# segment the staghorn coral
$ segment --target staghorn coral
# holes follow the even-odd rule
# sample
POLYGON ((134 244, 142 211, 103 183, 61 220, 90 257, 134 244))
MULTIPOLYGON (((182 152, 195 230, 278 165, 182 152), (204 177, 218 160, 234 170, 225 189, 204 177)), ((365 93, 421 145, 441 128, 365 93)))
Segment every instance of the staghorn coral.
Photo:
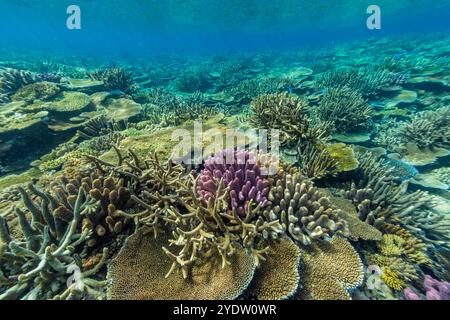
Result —
POLYGON ((323 94, 318 105, 313 111, 314 115, 322 122, 331 122, 336 133, 351 133, 357 131, 365 131, 371 128, 371 120, 373 111, 371 106, 362 98, 361 94, 348 87, 342 87, 338 88, 331 88, 323 94))
POLYGON ((317 81, 317 84, 321 87, 331 89, 340 89, 347 86, 351 91, 355 91, 360 93, 366 97, 372 97, 378 95, 378 94, 382 88, 397 84, 400 78, 391 72, 384 70, 373 70, 369 68, 362 68, 358 70, 352 69, 338 69, 330 71, 321 75, 317 81))
POLYGON ((384 223, 390 221, 402 224, 403 217, 413 215, 417 210, 431 205, 431 200, 425 191, 416 191, 412 193, 407 193, 408 181, 402 182, 399 186, 394 182, 395 177, 390 174, 394 169, 386 164, 383 159, 379 160, 369 152, 364 154, 357 152, 357 157, 360 164, 359 168, 355 171, 355 181, 358 183, 352 183, 351 189, 345 192, 347 198, 353 201, 357 208, 360 219, 369 223, 381 230, 384 223))
POLYGON ((161 248, 169 245, 167 235, 161 235, 157 238, 146 235, 142 228, 134 234, 128 238, 118 255, 113 260, 108 269, 108 284, 107 295, 109 299, 122 299, 145 300, 153 299, 164 300, 176 300, 235 299, 246 289, 253 277, 255 266, 252 257, 247 255, 242 248, 236 248, 235 254, 230 257, 230 264, 222 268, 219 261, 212 259, 201 262, 193 267, 187 279, 183 278, 179 273, 168 278, 164 276, 172 261, 161 248))
POLYGON ((39 81, 40 79, 38 75, 25 70, 21 70, 10 68, 0 69, 0 93, 5 94, 12 94, 22 87, 29 84, 39 81))
POLYGON ((271 245, 265 261, 255 270, 255 274, 248 290, 250 294, 260 300, 280 300, 290 298, 295 292, 299 284, 300 274, 299 276, 300 249, 293 241, 285 237, 271 245))
POLYGON ((80 130, 77 130, 77 136, 85 140, 89 140, 95 137, 103 136, 127 129, 128 125, 126 121, 120 120, 122 121, 117 121, 113 119, 108 118, 106 115, 102 114, 91 119, 85 122, 80 130))
POLYGON ((409 143, 414 143, 420 148, 434 148, 438 147, 443 148, 450 148, 450 107, 443 107, 438 109, 434 110, 420 112, 414 115, 411 120, 400 126, 396 134, 400 136, 404 144, 409 143))
POLYGON ((204 166, 197 181, 197 193, 207 202, 215 197, 220 180, 229 191, 230 201, 229 210, 236 210, 238 215, 243 215, 249 208, 250 201, 256 206, 263 208, 267 205, 267 196, 269 189, 269 181, 265 179, 257 162, 257 158, 254 153, 243 150, 238 150, 226 149, 206 159, 204 166))
POLYGON ((78 281, 67 286, 66 282, 68 270, 82 269, 78 261, 78 256, 75 252, 79 246, 83 244, 88 234, 87 232, 79 233, 78 225, 86 210, 85 203, 87 197, 81 188, 74 200, 72 219, 66 223, 54 215, 54 211, 57 201, 49 194, 43 192, 30 183, 29 188, 37 199, 33 201, 31 197, 23 188, 19 188, 26 211, 22 211, 19 207, 11 208, 17 216, 20 228, 21 238, 13 238, 3 218, 0 218, 0 241, 2 269, 0 275, 0 282, 2 286, 0 293, 0 300, 7 299, 79 299, 89 296, 99 299, 103 296, 104 282, 92 278, 104 264, 107 254, 107 249, 103 249, 103 255, 97 265, 90 270, 78 273, 78 281), (26 217, 31 215, 31 221, 26 217))
POLYGON ((279 217, 283 227, 288 235, 303 245, 309 245, 315 240, 329 240, 335 235, 344 235, 348 233, 347 227, 345 221, 341 220, 338 215, 338 210, 333 209, 331 204, 330 199, 322 195, 320 191, 315 187, 311 181, 304 177, 298 172, 287 172, 279 177, 271 188, 269 194, 269 200, 272 206, 266 210, 265 216, 270 216, 279 217))
POLYGON ((279 138, 282 145, 289 145, 295 143, 300 139, 304 141, 309 141, 315 143, 325 137, 326 133, 326 127, 322 126, 314 126, 308 117, 306 113, 308 106, 306 101, 290 94, 285 93, 283 94, 274 94, 260 95, 252 101, 250 106, 251 114, 249 120, 256 128, 272 130, 274 129, 279 130, 280 134, 279 138))
POLYGON ((131 94, 137 91, 139 87, 137 83, 134 82, 133 77, 131 72, 123 68, 117 67, 102 70, 98 70, 94 72, 87 74, 91 79, 103 81, 105 88, 109 90, 119 90, 124 92, 128 94, 131 94))
POLYGON ((339 163, 331 154, 327 149, 325 145, 311 143, 311 141, 304 141, 300 138, 297 147, 297 162, 299 165, 300 170, 305 176, 309 178, 318 180, 328 176, 334 176, 338 173, 338 169, 339 163))
POLYGON ((383 268, 383 272, 380 278, 387 286, 394 290, 399 291, 406 287, 406 283, 401 279, 399 278, 398 274, 388 267, 384 267, 386 268, 383 268))
POLYGON ((349 242, 339 237, 334 237, 330 242, 316 243, 307 247, 302 251, 300 272, 301 270, 301 288, 299 292, 298 299, 330 300, 351 300, 349 292, 362 284, 364 277, 363 266, 358 254, 349 242))

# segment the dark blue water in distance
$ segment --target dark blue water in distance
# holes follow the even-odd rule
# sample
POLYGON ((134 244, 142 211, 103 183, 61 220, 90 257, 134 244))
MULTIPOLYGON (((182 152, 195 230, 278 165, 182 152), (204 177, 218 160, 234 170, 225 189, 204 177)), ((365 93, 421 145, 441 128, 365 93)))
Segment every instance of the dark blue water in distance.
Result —
POLYGON ((450 0, 408 0, 394 1, 356 0, 337 1, 276 0, 220 0, 188 0, 184 1, 172 0, 151 1, 143 0, 120 1, 84 0, 59 1, 15 0, 1 0, 0 5, 0 44, 2 48, 9 47, 19 50, 50 50, 93 55, 139 55, 143 54, 233 52, 283 49, 287 47, 326 45, 348 40, 399 34, 450 30, 450 0), (382 11, 382 30, 367 30, 366 25, 366 8, 372 4, 378 4, 382 11), (82 30, 67 30, 66 25, 66 8, 72 4, 77 4, 81 8, 82 30))

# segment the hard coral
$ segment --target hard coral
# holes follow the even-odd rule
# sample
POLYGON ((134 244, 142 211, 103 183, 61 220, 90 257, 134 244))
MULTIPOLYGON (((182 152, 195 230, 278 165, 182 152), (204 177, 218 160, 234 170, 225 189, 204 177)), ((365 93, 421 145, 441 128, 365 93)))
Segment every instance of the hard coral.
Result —
POLYGON ((265 261, 256 269, 254 277, 248 289, 250 294, 260 300, 279 300, 286 299, 292 296, 298 288, 300 276, 299 271, 300 258, 301 252, 299 248, 291 239, 285 237, 271 245, 265 261))
POLYGON ((301 282, 302 288, 299 293, 298 299, 306 299, 325 300, 329 299, 336 300, 350 300, 349 292, 362 284, 364 277, 363 266, 358 254, 349 242, 339 237, 334 237, 331 242, 321 243, 317 243, 308 247, 302 252, 301 271, 301 282))
POLYGON ((161 235, 156 239, 144 233, 144 230, 139 230, 129 238, 119 253, 112 262, 108 270, 108 279, 109 285, 107 293, 109 299, 122 299, 145 300, 151 299, 166 300, 193 300, 216 299, 230 300, 238 297, 247 287, 253 277, 255 269, 254 261, 251 256, 248 256, 242 248, 237 248, 234 254, 229 257, 230 261, 229 265, 221 267, 220 262, 214 259, 202 261, 193 266, 187 279, 183 278, 180 274, 176 274, 169 278, 164 277, 173 261, 160 249, 169 244, 167 235, 161 235))
POLYGON ((270 209, 266 210, 269 216, 279 217, 283 227, 289 236, 304 245, 308 245, 315 240, 329 240, 335 235, 344 235, 348 232, 345 221, 339 218, 338 211, 333 208, 329 198, 323 196, 319 190, 314 186, 312 182, 297 172, 285 174, 277 179, 269 194, 269 199, 272 205, 270 209))
POLYGON ((318 106, 314 109, 314 113, 321 122, 330 122, 333 124, 335 132, 340 133, 349 133, 357 131, 364 131, 370 128, 371 124, 371 119, 373 111, 371 106, 362 98, 361 94, 347 87, 343 87, 339 88, 332 88, 325 92, 320 101, 318 106))
POLYGON ((19 188, 26 211, 16 207, 14 210, 18 218, 21 236, 13 237, 10 233, 4 219, 0 217, 0 242, 2 270, 0 274, 0 282, 3 286, 0 292, 0 299, 80 299, 89 296, 102 299, 104 282, 92 278, 105 263, 107 248, 103 252, 103 257, 93 269, 79 273, 79 281, 67 287, 67 270, 75 268, 82 268, 74 251, 83 244, 88 234, 87 232, 80 233, 78 228, 80 221, 86 210, 86 195, 82 188, 74 198, 71 219, 66 222, 55 216, 54 212, 58 202, 51 195, 40 190, 30 183, 29 188, 37 200, 33 200, 31 195, 22 188, 19 188), (31 221, 26 217, 31 215, 31 221))
POLYGON ((224 187, 229 188, 229 210, 236 210, 239 215, 244 215, 249 208, 249 203, 264 208, 267 204, 267 196, 269 189, 269 182, 263 175, 260 168, 257 163, 257 158, 254 153, 243 150, 238 150, 226 149, 205 160, 205 165, 197 181, 197 193, 202 197, 205 202, 215 198, 219 182, 222 181, 224 187))
POLYGON ((308 105, 306 101, 290 94, 268 94, 259 96, 251 102, 251 112, 250 121, 254 126, 258 128, 271 130, 275 129, 280 131, 280 140, 281 144, 288 145, 293 143, 297 143, 298 139, 306 140, 314 142, 325 135, 323 127, 314 127, 307 115, 307 111, 308 105))

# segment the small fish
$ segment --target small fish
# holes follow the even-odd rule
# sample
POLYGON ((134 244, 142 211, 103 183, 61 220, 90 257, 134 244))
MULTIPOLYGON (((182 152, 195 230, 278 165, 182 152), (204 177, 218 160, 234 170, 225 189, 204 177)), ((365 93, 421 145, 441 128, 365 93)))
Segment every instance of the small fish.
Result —
POLYGON ((405 181, 410 179, 417 175, 419 172, 415 167, 400 160, 386 158, 385 161, 386 164, 394 168, 393 175, 396 176, 397 180, 402 181, 400 182, 405 181))
POLYGON ((288 92, 292 94, 294 90, 295 89, 291 86, 288 86, 287 91, 288 89, 288 92))
POLYGON ((122 91, 117 89, 118 90, 113 90, 108 93, 108 96, 113 97, 120 97, 126 94, 122 91))

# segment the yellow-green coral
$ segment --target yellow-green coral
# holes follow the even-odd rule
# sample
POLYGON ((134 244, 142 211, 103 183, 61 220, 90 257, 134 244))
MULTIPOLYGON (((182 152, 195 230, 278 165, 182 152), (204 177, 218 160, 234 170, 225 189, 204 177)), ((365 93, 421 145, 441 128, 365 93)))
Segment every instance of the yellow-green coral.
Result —
POLYGON ((399 278, 398 274, 388 267, 385 267, 381 276, 381 278, 386 285, 391 288, 395 290, 399 291, 406 287, 407 285, 406 283, 399 278))

